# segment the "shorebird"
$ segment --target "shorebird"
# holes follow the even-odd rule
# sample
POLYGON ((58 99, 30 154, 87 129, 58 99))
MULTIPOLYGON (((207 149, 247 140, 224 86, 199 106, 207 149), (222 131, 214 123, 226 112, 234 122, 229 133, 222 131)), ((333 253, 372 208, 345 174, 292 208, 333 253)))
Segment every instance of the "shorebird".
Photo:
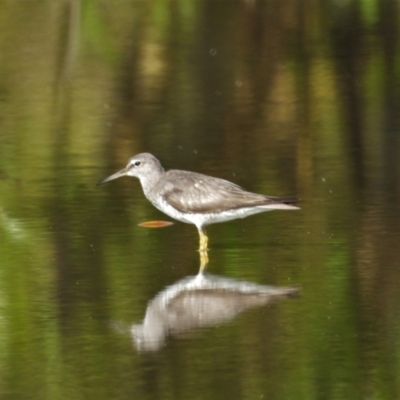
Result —
POLYGON ((206 252, 208 241, 204 228, 208 225, 246 217, 255 214, 276 209, 289 210, 296 210, 300 208, 295 205, 299 200, 294 197, 275 197, 249 192, 229 181, 194 172, 179 170, 171 170, 165 171, 158 159, 149 153, 141 153, 132 157, 125 168, 100 181, 97 185, 101 185, 112 180, 125 176, 137 177, 140 181, 145 197, 158 209, 169 216, 182 222, 193 224, 197 227, 200 238, 200 252, 206 252))

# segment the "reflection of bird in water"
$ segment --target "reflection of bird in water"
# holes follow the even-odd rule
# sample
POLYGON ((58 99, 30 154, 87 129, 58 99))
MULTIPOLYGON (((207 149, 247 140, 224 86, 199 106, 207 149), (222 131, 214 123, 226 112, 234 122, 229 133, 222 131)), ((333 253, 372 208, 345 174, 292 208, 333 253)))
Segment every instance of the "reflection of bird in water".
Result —
POLYGON ((299 292, 299 288, 291 287, 280 287, 266 286, 205 274, 200 274, 194 277, 188 277, 168 287, 160 293, 148 304, 145 317, 141 325, 133 325, 131 332, 137 349, 141 351, 157 351, 164 345, 166 338, 169 334, 176 335, 185 333, 199 328, 216 325, 233 319, 236 315, 245 310, 264 305, 275 300, 292 296, 299 292))
MULTIPOLYGON (((193 224, 197 227, 200 237, 200 251, 206 253, 208 239, 203 227, 211 224, 245 217, 262 212, 277 209, 297 210, 297 199, 292 197, 284 198, 267 196, 246 191, 237 185, 225 180, 193 172, 178 170, 170 170, 165 172, 158 159, 148 153, 141 153, 131 158, 124 169, 100 181, 99 185, 126 175, 139 178, 146 198, 157 208, 174 219, 187 223, 193 224)), ((206 254, 203 261, 207 262, 206 254)))

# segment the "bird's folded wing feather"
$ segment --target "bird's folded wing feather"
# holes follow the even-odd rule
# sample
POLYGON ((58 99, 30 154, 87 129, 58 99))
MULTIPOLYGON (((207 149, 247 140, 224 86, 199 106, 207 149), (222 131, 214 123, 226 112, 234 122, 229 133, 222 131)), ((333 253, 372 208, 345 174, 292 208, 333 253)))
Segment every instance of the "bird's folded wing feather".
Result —
POLYGON ((278 204, 281 203, 294 204, 297 200, 293 198, 286 198, 270 197, 245 191, 240 187, 228 181, 191 172, 171 170, 167 172, 170 183, 164 184, 162 190, 162 195, 165 201, 175 208, 181 211, 198 213, 217 212, 260 205, 278 204))

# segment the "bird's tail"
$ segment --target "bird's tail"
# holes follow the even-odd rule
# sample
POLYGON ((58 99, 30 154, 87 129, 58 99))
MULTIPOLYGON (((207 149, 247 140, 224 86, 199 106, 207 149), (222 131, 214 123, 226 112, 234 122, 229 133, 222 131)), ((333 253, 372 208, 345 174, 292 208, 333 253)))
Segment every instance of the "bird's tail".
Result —
POLYGON ((280 197, 274 197, 276 198, 271 198, 267 199, 269 200, 267 204, 265 204, 265 208, 277 209, 296 210, 301 208, 295 205, 299 203, 299 199, 294 197, 286 197, 284 198, 280 197))
POLYGON ((282 198, 278 199, 284 204, 289 205, 295 205, 299 203, 301 201, 298 198, 294 197, 284 197, 286 198, 282 198))

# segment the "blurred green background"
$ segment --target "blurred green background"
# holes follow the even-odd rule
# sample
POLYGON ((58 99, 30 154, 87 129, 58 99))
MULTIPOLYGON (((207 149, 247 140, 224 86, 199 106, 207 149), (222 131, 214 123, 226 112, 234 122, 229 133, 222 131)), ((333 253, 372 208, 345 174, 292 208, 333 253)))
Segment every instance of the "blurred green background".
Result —
POLYGON ((395 399, 399 397, 399 332, 400 120, 400 3, 396 0, 168 0, 30 0, 0 0, 0 398, 5 399, 235 399, 395 399), (96 188, 94 183, 125 166, 129 157, 144 150, 155 154, 165 167, 192 170, 234 181, 247 189, 271 195, 295 195, 301 198, 301 212, 275 212, 210 227, 210 273, 263 284, 302 287, 302 297, 246 313, 229 323, 182 338, 171 338, 157 354, 141 354, 133 347, 129 336, 110 329, 110 320, 129 325, 142 319, 148 302, 166 286, 198 271, 197 229, 179 222, 166 229, 148 230, 137 226, 141 221, 167 219, 144 198, 138 182, 128 178, 96 188))

